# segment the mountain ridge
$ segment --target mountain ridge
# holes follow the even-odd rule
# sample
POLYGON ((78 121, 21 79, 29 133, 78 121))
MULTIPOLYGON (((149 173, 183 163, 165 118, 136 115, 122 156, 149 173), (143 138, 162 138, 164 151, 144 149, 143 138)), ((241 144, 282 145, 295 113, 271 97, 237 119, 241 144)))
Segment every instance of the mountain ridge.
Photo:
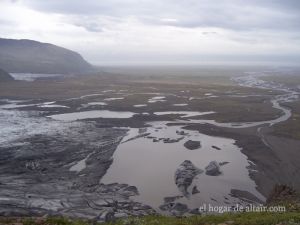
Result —
POLYGON ((10 39, 0 38, 0 68, 13 73, 42 73, 49 74, 53 73, 62 74, 78 74, 90 72, 94 70, 93 66, 86 61, 80 54, 74 51, 49 43, 45 43, 27 39, 10 39))

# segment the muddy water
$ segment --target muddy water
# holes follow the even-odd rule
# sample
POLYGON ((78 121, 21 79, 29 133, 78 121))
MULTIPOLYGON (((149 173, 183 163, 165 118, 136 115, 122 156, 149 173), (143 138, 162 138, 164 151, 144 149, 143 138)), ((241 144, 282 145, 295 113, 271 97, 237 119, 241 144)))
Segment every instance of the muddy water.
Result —
MULTIPOLYGON (((254 182, 250 179, 246 168, 249 164, 246 156, 241 153, 234 140, 230 139, 209 136, 193 131, 184 131, 187 135, 180 135, 177 133, 183 129, 179 126, 167 126, 165 122, 157 122, 149 124, 153 127, 147 129, 148 136, 153 138, 142 137, 120 144, 113 157, 113 163, 106 174, 100 182, 107 183, 111 183, 115 182, 133 185, 137 187, 140 195, 133 199, 147 204, 157 209, 160 205, 164 203, 164 197, 176 196, 182 195, 175 183, 175 171, 184 160, 190 160, 194 165, 203 170, 211 161, 215 160, 219 162, 230 162, 221 167, 222 172, 222 176, 209 176, 204 173, 200 174, 195 178, 193 183, 188 189, 190 193, 192 188, 196 186, 200 193, 192 195, 189 198, 183 197, 176 201, 186 204, 191 208, 196 208, 205 203, 233 205, 237 203, 244 203, 228 195, 231 189, 247 190, 263 200, 265 199, 256 191, 254 182), (196 150, 187 150, 183 144, 188 140, 195 140, 201 142, 201 148, 196 150), (153 139, 164 138, 176 139, 182 137, 183 139, 174 143, 153 142, 153 139), (217 150, 211 146, 217 146, 222 150, 217 150)), ((138 129, 130 129, 125 140, 138 135, 138 129)))

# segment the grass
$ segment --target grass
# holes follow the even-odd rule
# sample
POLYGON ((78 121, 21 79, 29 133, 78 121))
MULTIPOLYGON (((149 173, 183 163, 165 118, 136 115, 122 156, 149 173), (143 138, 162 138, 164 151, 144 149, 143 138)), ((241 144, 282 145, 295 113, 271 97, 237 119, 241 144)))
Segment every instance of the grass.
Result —
MULTIPOLYGON (((123 219, 108 223, 102 223, 102 225, 210 225, 224 224, 241 225, 264 225, 285 224, 292 225, 300 223, 300 212, 270 213, 264 212, 266 213, 237 213, 231 214, 229 213, 218 215, 193 216, 180 218, 164 216, 156 216, 134 217, 123 219)), ((48 218, 40 219, 34 218, 12 219, 4 218, 0 219, 0 224, 8 224, 39 225, 81 225, 96 224, 88 221, 75 220, 59 217, 50 217, 48 218)))

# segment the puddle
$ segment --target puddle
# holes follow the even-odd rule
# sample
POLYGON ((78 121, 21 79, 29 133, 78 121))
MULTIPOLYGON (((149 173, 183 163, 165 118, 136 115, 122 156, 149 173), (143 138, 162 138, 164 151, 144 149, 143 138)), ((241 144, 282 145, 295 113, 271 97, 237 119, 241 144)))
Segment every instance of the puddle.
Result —
POLYGON ((41 105, 37 107, 44 108, 70 108, 67 106, 61 105, 51 104, 47 104, 45 105, 41 105))
POLYGON ((104 101, 108 101, 121 100, 125 98, 123 97, 117 97, 115 98, 105 98, 104 101))
POLYGON ((68 170, 76 172, 78 173, 82 171, 82 170, 86 168, 86 162, 88 158, 89 158, 91 154, 88 155, 83 159, 79 161, 68 170))
POLYGON ((148 103, 165 102, 166 101, 165 98, 165 96, 157 96, 150 98, 148 101, 148 103))
POLYGON ((86 104, 92 106, 98 105, 103 106, 107 105, 107 103, 103 102, 90 102, 86 104))
POLYGON ((165 97, 163 96, 157 96, 150 99, 154 100, 158 100, 165 99, 165 97))
POLYGON ((146 107, 148 105, 146 104, 137 104, 139 105, 135 105, 133 106, 137 108, 142 107, 146 107))
POLYGON ((166 111, 162 112, 155 112, 152 114, 159 115, 169 115, 171 114, 182 115, 181 118, 197 116, 205 115, 214 113, 216 113, 211 111, 207 112, 203 112, 191 111, 166 111))
POLYGON ((15 80, 18 80, 32 82, 39 78, 51 78, 58 77, 62 77, 65 75, 59 74, 39 74, 23 73, 10 73, 15 80))
POLYGON ((181 104, 173 104, 173 106, 187 106, 189 104, 183 103, 181 104))
POLYGON ((121 112, 105 110, 90 110, 92 111, 87 111, 70 113, 58 114, 50 116, 49 117, 56 120, 71 121, 86 119, 99 118, 112 118, 110 119, 117 118, 131 118, 131 117, 136 114, 132 112, 121 112))

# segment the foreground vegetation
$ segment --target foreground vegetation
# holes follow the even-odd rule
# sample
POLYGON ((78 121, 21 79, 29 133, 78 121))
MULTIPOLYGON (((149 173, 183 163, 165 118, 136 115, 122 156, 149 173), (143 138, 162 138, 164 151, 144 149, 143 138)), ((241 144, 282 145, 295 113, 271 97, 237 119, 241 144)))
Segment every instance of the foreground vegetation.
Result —
MULTIPOLYGON (((227 214, 215 215, 195 216, 178 218, 174 217, 160 216, 148 216, 137 218, 130 218, 119 220, 113 222, 107 223, 101 223, 104 225, 201 225, 212 224, 216 225, 220 224, 225 225, 272 225, 278 224, 285 225, 285 224, 290 225, 300 224, 300 212, 287 212, 283 213, 243 213, 227 214)), ((92 221, 86 221, 74 220, 65 218, 57 217, 51 217, 47 218, 0 218, 0 224, 29 225, 80 225, 97 224, 92 221)))

